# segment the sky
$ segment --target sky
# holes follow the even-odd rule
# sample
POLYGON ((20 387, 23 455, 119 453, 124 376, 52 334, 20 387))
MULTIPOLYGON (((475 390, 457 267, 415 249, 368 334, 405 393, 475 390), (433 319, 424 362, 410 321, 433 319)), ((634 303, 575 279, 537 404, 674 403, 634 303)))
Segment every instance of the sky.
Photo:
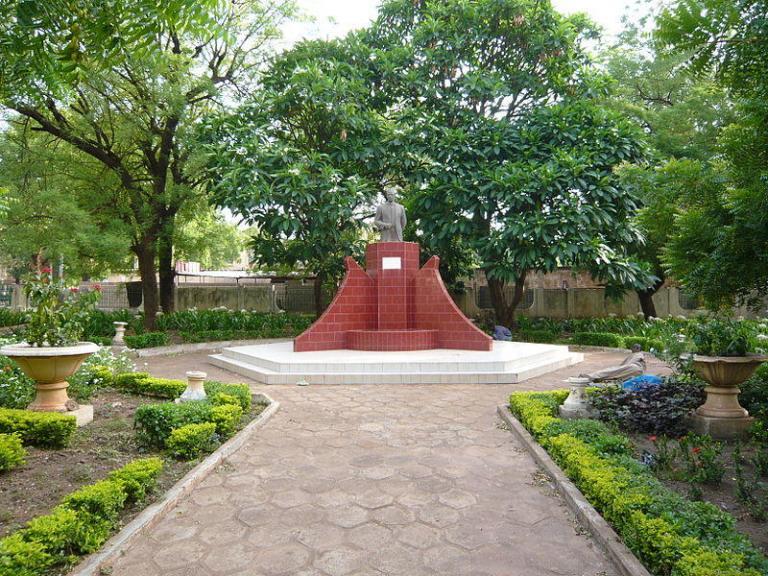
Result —
MULTIPOLYGON (((375 17, 379 0, 298 0, 301 10, 314 18, 314 22, 290 23, 284 27, 284 37, 287 44, 304 37, 327 38, 341 36, 353 29, 362 27, 375 17)), ((563 13, 585 12, 596 22, 604 28, 606 36, 613 36, 621 30, 621 16, 635 5, 638 0, 552 0, 554 7, 563 13)))

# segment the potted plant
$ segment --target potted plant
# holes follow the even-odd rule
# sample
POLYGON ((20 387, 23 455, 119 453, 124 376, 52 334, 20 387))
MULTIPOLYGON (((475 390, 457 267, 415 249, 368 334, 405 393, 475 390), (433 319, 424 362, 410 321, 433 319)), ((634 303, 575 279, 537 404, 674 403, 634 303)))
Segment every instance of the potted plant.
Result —
POLYGON ((744 322, 725 317, 710 317, 691 323, 688 335, 696 353, 690 357, 691 365, 696 374, 708 383, 705 403, 697 409, 693 419, 694 427, 698 433, 706 433, 718 438, 735 438, 745 433, 753 420, 738 401, 739 385, 751 376, 760 364, 768 360, 766 356, 756 354, 755 337, 744 322))
POLYGON ((76 287, 68 288, 60 281, 52 281, 50 268, 43 268, 24 288, 28 304, 28 309, 24 343, 0 347, 0 353, 14 359, 25 373, 36 382, 36 397, 27 409, 39 411, 74 412, 80 426, 92 418, 92 409, 83 409, 69 399, 67 392, 68 384, 67 379, 73 375, 87 357, 99 349, 95 343, 81 342, 86 319, 100 297, 100 289, 97 284, 92 291, 82 292, 76 287))

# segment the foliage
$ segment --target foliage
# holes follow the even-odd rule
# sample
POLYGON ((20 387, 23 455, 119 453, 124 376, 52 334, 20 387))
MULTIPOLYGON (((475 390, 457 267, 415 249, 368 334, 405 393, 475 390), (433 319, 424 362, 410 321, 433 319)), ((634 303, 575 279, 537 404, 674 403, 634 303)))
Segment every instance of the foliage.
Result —
POLYGON ((63 281, 52 281, 50 268, 44 268, 35 277, 24 285, 24 291, 30 305, 25 332, 25 340, 32 346, 64 346, 78 343, 82 339, 88 315, 94 308, 101 295, 99 286, 86 292, 80 292, 77 287, 67 288, 63 281))
POLYGON ((513 341, 542 343, 554 343, 558 338, 559 334, 557 333, 546 330, 516 330, 513 334, 513 341))
POLYGON ((659 352, 663 351, 665 346, 663 341, 659 339, 650 338, 639 336, 624 336, 623 341, 626 348, 630 349, 635 345, 639 345, 645 351, 650 351, 659 352))
POLYGON ((525 277, 531 271, 551 271, 565 265, 591 270, 602 279, 648 282, 651 278, 626 260, 622 246, 637 237, 628 219, 636 207, 634 199, 621 188, 612 170, 622 162, 641 158, 640 133, 634 125, 599 104, 608 84, 589 63, 583 43, 594 32, 582 15, 561 16, 549 4, 528 0, 437 1, 413 2, 397 0, 384 3, 365 40, 376 50, 370 61, 379 75, 376 86, 392 101, 396 124, 388 143, 394 166, 410 181, 412 217, 418 223, 419 241, 435 253, 452 253, 457 238, 473 252, 488 277, 497 323, 513 327, 525 277), (506 300, 506 284, 518 286, 512 299, 506 300))
POLYGON ((41 576, 51 565, 64 566, 74 563, 78 556, 94 552, 102 545, 117 526, 119 514, 128 502, 134 502, 153 487, 162 468, 162 460, 151 458, 133 462, 111 473, 107 479, 80 489, 70 494, 50 514, 38 517, 29 522, 26 527, 0 540, 0 576, 41 576))
POLYGON ((246 310, 234 311, 216 309, 200 310, 193 309, 163 315, 158 317, 157 328, 164 331, 176 330, 189 334, 209 332, 247 332, 253 334, 260 334, 259 338, 272 338, 296 336, 310 326, 313 320, 312 316, 304 314, 251 312, 246 310))
POLYGON ((223 438, 229 438, 234 434, 238 426, 243 415, 243 410, 235 399, 235 404, 226 404, 214 405, 211 411, 211 417, 216 426, 216 432, 223 438))
POLYGON ((87 317, 84 321, 84 333, 86 337, 107 337, 111 339, 115 334, 115 329, 114 322, 125 322, 129 324, 135 320, 133 312, 129 310, 105 311, 96 309, 90 311, 87 317))
MULTIPOLYGON (((179 398, 186 388, 187 382, 180 380, 153 378, 148 373, 135 372, 117 375, 113 381, 114 387, 119 390, 134 394, 171 399, 179 398)), ((252 400, 250 390, 247 384, 231 384, 212 381, 205 381, 204 386, 207 396, 212 399, 220 395, 224 395, 234 398, 245 413, 250 412, 252 400)))
POLYGON ((753 349, 754 341, 752 337, 753 333, 746 324, 731 318, 714 316, 704 319, 700 319, 689 324, 689 336, 694 346, 697 354, 708 356, 744 356, 753 349))
POLYGON ((23 447, 21 437, 17 434, 0 434, 0 472, 4 472, 10 470, 19 466, 24 465, 25 461, 24 459, 27 453, 23 447))
POLYGON ((167 439, 173 430, 188 424, 200 424, 212 422, 212 405, 205 401, 192 401, 178 404, 174 403, 148 404, 138 407, 135 414, 134 423, 139 444, 144 446, 162 449, 167 439))
POLYGON ((636 390, 625 390, 618 386, 608 386, 590 390, 589 395, 592 405, 601 420, 613 423, 625 431, 679 436, 685 433, 687 427, 686 419, 690 412, 704 402, 703 384, 695 382, 688 382, 667 377, 661 385, 645 385, 636 390))
POLYGON ((317 278, 316 306, 321 313, 322 300, 318 298, 319 288, 326 278, 338 279, 343 271, 343 257, 350 255, 360 256, 364 247, 362 221, 376 196, 382 174, 381 166, 385 155, 382 145, 384 120, 372 105, 370 81, 365 77, 366 54, 359 55, 363 47, 351 37, 344 41, 303 41, 276 57, 264 72, 260 89, 239 108, 210 120, 203 137, 207 154, 209 177, 207 183, 218 205, 228 207, 253 227, 254 264, 268 271, 285 265, 314 272, 317 278))
POLYGON ((10 309, 11 308, 0 307, 0 327, 15 326, 22 324, 26 321, 26 316, 24 312, 10 309))
POLYGON ((735 530, 735 518, 707 503, 689 501, 661 485, 645 467, 623 454, 604 454, 596 448, 602 437, 598 429, 592 428, 580 437, 560 430, 553 414, 557 403, 562 401, 564 393, 521 393, 510 396, 510 409, 541 443, 570 479, 575 483, 590 502, 616 529, 624 541, 652 573, 694 576, 713 576, 724 574, 731 576, 758 576, 768 569, 768 561, 746 538, 735 530))
POLYGON ((114 377, 126 373, 132 372, 135 368, 133 361, 125 352, 115 354, 108 348, 100 348, 97 352, 88 357, 74 375, 68 379, 68 393, 78 401, 87 401, 97 391, 112 384, 114 377))
POLYGON ((216 424, 212 423, 204 423, 200 424, 189 424, 173 430, 165 443, 166 447, 170 454, 176 458, 187 460, 191 460, 199 457, 211 451, 216 443, 216 424))
POLYGON ((14 361, 5 356, 0 356, 0 407, 22 409, 31 403, 35 394, 34 381, 25 374, 14 361))
MULTIPOLYGON (((751 415, 761 421, 766 428, 768 428, 768 365, 764 364, 758 368, 753 376, 739 386, 741 392, 739 396, 739 403, 746 408, 751 415)), ((768 444, 768 436, 766 436, 766 444, 768 444)))
POLYGON ((52 448, 61 448, 68 445, 76 429, 76 420, 74 416, 52 412, 35 412, 27 410, 23 410, 0 408, 0 433, 11 434, 17 434, 21 437, 24 444, 52 448))
POLYGON ((145 332, 145 333, 134 335, 127 335, 123 338, 127 346, 132 349, 141 349, 168 345, 169 341, 169 335, 163 332, 145 332))
POLYGON ((239 229, 237 225, 227 222, 222 214, 203 202, 195 204, 191 202, 184 206, 179 216, 180 223, 175 230, 174 245, 174 258, 178 261, 188 261, 199 262, 202 268, 208 270, 219 270, 240 259, 241 253, 245 250, 247 241, 247 234, 239 229))
POLYGON ((596 346, 618 348, 625 348, 625 342, 623 337, 617 334, 593 332, 576 332, 571 338, 571 343, 579 345, 596 346))
POLYGON ((701 499, 700 484, 706 484, 719 485, 725 472, 723 465, 718 461, 722 453, 722 444, 712 440, 711 437, 688 433, 678 442, 686 465, 686 479, 691 486, 692 499, 701 499))

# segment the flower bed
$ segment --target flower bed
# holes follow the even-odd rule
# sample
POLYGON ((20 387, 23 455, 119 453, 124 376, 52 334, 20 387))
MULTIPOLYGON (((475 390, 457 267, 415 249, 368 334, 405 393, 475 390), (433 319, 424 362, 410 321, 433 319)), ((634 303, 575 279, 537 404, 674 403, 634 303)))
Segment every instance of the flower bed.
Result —
POLYGON ((734 518, 711 504, 691 501, 665 486, 642 464, 633 457, 632 445, 626 435, 615 433, 601 422, 582 420, 561 420, 554 415, 568 393, 564 391, 546 393, 515 393, 510 398, 510 409, 549 453, 592 504, 614 527, 627 545, 651 572, 659 576, 755 576, 768 573, 768 561, 745 536, 736 531, 734 518))

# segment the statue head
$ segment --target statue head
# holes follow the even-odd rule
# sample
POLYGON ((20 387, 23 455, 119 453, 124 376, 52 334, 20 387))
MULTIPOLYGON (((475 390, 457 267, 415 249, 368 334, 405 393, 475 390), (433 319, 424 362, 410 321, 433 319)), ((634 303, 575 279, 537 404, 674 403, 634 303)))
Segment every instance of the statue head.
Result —
POLYGON ((398 193, 397 187, 391 185, 384 188, 384 195, 388 203, 389 202, 393 202, 396 200, 398 193))
POLYGON ((636 343, 637 344, 633 344, 631 348, 631 352, 636 353, 640 352, 642 351, 642 347, 641 345, 636 343))

